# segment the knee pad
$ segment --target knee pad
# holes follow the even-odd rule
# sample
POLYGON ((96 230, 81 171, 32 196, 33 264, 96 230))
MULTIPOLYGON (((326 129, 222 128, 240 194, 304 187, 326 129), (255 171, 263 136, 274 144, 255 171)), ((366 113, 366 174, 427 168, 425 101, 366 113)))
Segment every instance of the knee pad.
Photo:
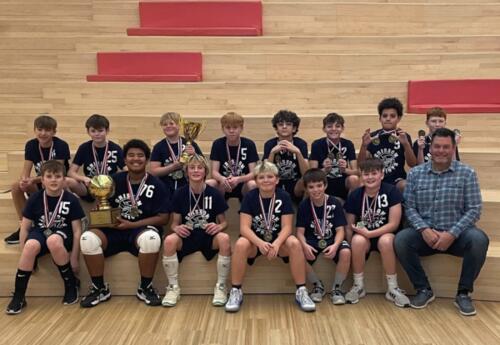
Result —
POLYGON ((98 255, 103 253, 102 246, 102 242, 100 238, 94 233, 90 231, 86 231, 81 235, 80 240, 80 244, 81 250, 84 255, 98 255))
POLYGON ((146 228, 146 230, 140 234, 137 238, 137 244, 139 248, 139 252, 144 254, 153 253, 158 253, 160 249, 161 243, 161 239, 159 234, 155 231, 150 228, 146 228))

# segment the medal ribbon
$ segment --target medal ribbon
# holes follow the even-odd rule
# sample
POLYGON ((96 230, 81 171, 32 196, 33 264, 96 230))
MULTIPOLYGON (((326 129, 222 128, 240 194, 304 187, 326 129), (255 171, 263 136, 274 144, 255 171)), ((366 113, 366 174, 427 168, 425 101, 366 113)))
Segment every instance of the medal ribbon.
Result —
POLYGON ((231 156, 228 143, 226 138, 226 148, 228 160, 228 164, 229 164, 232 175, 233 176, 238 176, 237 171, 238 164, 240 155, 241 142, 241 138, 239 141, 237 151, 236 159, 234 162, 231 158, 231 156))
MULTIPOLYGON (((46 161, 44 157, 41 145, 39 143, 38 147, 40 156, 42 163, 44 163, 46 161)), ((48 158, 47 160, 51 160, 53 153, 53 148, 54 144, 53 141, 50 147, 48 158)))
POLYGON ((377 193, 370 204, 368 196, 365 191, 363 195, 362 214, 362 221, 364 221, 371 224, 373 223, 374 215, 376 211, 376 203, 378 196, 378 191, 377 193))
POLYGON ((273 214, 276 195, 275 192, 273 195, 270 201, 267 216, 266 215, 262 198, 259 192, 259 201, 262 214, 264 221, 266 227, 267 233, 272 233, 273 219, 272 214, 273 214))
POLYGON ((319 237, 324 240, 326 230, 327 204, 328 199, 328 195, 326 193, 324 197, 323 214, 323 220, 321 224, 320 225, 319 220, 316 213, 314 205, 312 200, 310 198, 310 202, 311 212, 313 216, 313 220, 315 227, 316 233, 321 236, 319 237))
POLYGON ((146 180, 148 177, 148 173, 145 173, 145 175, 142 179, 138 189, 136 195, 133 194, 133 191, 129 176, 127 173, 127 186, 129 194, 129 198, 133 207, 136 207, 138 201, 145 188, 145 184, 146 180))
POLYGON ((99 162, 98 155, 95 147, 93 143, 92 144, 92 151, 94 159, 94 163, 96 168, 97 175, 108 175, 107 168, 107 160, 108 154, 109 144, 107 141, 106 144, 102 162, 99 162))
MULTIPOLYGON (((190 204, 190 214, 192 214, 196 209, 200 209, 199 204, 200 200, 204 195, 206 185, 204 185, 203 188, 202 192, 200 193, 198 197, 197 198, 195 194, 192 190, 190 186, 189 188, 190 194, 190 200, 189 198, 190 204), (192 207, 191 199, 192 200, 193 198, 195 202, 194 207, 192 207)), ((201 210, 204 210, 204 205, 202 202, 202 206, 201 210)))
POLYGON ((178 151, 177 155, 175 154, 171 145, 167 138, 166 140, 165 138, 170 154, 171 158, 172 158, 173 162, 177 162, 179 159, 181 152, 180 154, 182 147, 182 140, 179 136, 178 143, 178 151))
POLYGON ((338 152, 338 157, 342 157, 342 152, 341 150, 342 148, 340 139, 338 145, 337 145, 332 141, 328 138, 326 138, 327 143, 328 153, 333 155, 333 151, 336 149, 338 152), (330 147, 331 145, 331 149, 330 147))
POLYGON ((50 229, 53 225, 57 216, 58 210, 64 194, 64 189, 61 193, 58 200, 50 219, 49 218, 49 207, 48 200, 45 189, 43 193, 44 211, 44 217, 45 215, 44 221, 45 225, 44 223, 46 229, 50 229))

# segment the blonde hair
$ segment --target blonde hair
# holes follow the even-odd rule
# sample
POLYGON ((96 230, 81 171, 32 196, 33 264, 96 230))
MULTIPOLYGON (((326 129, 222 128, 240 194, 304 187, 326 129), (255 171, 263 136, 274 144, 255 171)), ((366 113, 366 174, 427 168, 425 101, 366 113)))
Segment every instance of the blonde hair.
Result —
POLYGON ((278 168, 274 163, 267 161, 260 161, 256 166, 254 170, 254 177, 258 177, 256 176, 263 173, 267 173, 269 172, 276 176, 279 176, 279 172, 278 168))
POLYGON ((222 116, 220 121, 222 127, 231 126, 239 127, 243 127, 244 121, 243 117, 235 112, 229 112, 222 116))
POLYGON ((178 125, 180 125, 181 117, 179 113, 173 112, 167 112, 162 115, 160 121, 160 125, 163 125, 166 121, 170 120, 174 122, 178 125))
POLYGON ((203 155, 197 154, 195 153, 194 155, 190 156, 188 160, 184 166, 185 175, 187 176, 187 172, 188 166, 192 164, 193 163, 197 163, 201 164, 204 168, 205 172, 205 179, 207 178, 210 172, 210 170, 209 165, 207 160, 203 155))

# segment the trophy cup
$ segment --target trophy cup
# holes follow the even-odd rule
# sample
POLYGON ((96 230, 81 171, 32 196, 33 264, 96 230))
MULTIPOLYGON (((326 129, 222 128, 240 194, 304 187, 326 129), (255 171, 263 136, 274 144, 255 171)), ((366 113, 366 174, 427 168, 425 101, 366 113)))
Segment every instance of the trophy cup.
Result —
MULTIPOLYGON (((186 146, 192 144, 192 140, 193 142, 198 136, 202 130, 203 126, 203 124, 198 122, 188 121, 182 120, 182 124, 184 136, 186 139, 186 146)), ((190 157, 189 153, 183 152, 179 160, 181 163, 186 164, 190 157)))
POLYGON ((90 211, 90 227, 114 227, 117 218, 120 214, 120 208, 113 208, 109 205, 108 198, 114 194, 114 188, 115 188, 113 179, 107 175, 99 175, 92 178, 89 187, 89 192, 94 198, 98 200, 97 210, 90 211))

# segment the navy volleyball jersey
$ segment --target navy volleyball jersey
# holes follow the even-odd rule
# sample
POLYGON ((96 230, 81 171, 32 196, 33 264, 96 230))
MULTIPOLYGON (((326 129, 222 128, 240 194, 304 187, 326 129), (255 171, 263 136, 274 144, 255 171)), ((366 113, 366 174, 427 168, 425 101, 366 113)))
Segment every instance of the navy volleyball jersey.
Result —
MULTIPOLYGON (((375 204, 375 210, 372 221, 365 219, 367 230, 374 230, 388 223, 389 219, 389 209, 393 206, 402 203, 403 198, 396 186, 386 183, 382 183, 375 204)), ((356 217, 356 222, 360 221, 362 216, 362 210, 364 191, 364 187, 360 187, 355 190, 349 195, 344 207, 346 213, 354 214, 356 217)), ((374 199, 369 197, 368 199, 370 206, 374 199)))
MULTIPOLYGON (((154 145, 151 156, 151 161, 160 162, 162 167, 166 166, 173 163, 174 159, 171 155, 165 139, 163 139, 154 145)), ((169 191, 173 192, 175 189, 187 184, 187 180, 185 176, 177 180, 172 179, 172 173, 161 177, 160 178, 163 182, 169 191)), ((171 142, 170 144, 175 155, 178 156, 179 152, 178 143, 173 144, 171 142)), ((202 155, 202 152, 198 145, 194 142, 191 143, 194 148, 196 153, 202 155)), ((182 143, 181 154, 184 150, 187 142, 185 138, 180 138, 182 139, 182 143)))
POLYGON ((217 223, 217 216, 223 213, 228 209, 228 205, 218 190, 208 185, 206 187, 201 196, 199 194, 195 194, 196 198, 200 197, 198 204, 196 204, 196 199, 194 199, 190 192, 189 185, 186 185, 176 190, 172 202, 173 207, 171 211, 181 215, 182 223, 183 224, 193 225, 193 229, 199 229, 197 225, 211 223, 217 223))
MULTIPOLYGON (((254 189, 247 193, 242 202, 239 213, 249 214, 252 218, 252 223, 251 228, 259 238, 263 239, 266 232, 266 227, 264 218, 261 209, 259 199, 259 189, 254 189)), ((275 194, 275 204, 272 216, 273 221, 272 230, 273 241, 277 238, 282 226, 281 223, 281 216, 289 214, 294 214, 291 198, 287 192, 281 189, 276 189, 275 194)), ((263 203, 266 214, 269 209, 271 198, 263 198, 263 203)))
MULTIPOLYGON (((275 154, 273 163, 275 163, 279 170, 279 174, 280 182, 279 186, 281 187, 284 182, 289 181, 296 181, 301 178, 301 174, 299 164, 296 155, 286 151, 284 152, 279 152, 275 154)), ((304 140, 298 137, 293 137, 293 145, 298 147, 304 158, 307 159, 308 155, 308 151, 307 144, 304 140)), ((279 139, 276 137, 269 140, 265 143, 264 148, 263 160, 268 159, 268 158, 273 147, 277 145, 279 139)))
MULTIPOLYGON (((161 214, 165 214, 170 212, 170 195, 167 193, 163 184, 158 178, 149 174, 145 182, 144 188, 138 200, 137 205, 139 212, 139 216, 135 217, 130 213, 132 205, 129 194, 127 180, 128 172, 124 171, 111 176, 115 182, 115 191, 114 195, 110 200, 112 207, 118 207, 121 211, 121 217, 130 221, 136 221, 161 214)), ((139 188, 140 184, 132 184, 132 190, 135 196, 139 188)))
MULTIPOLYGON (((102 169, 101 164, 103 161, 105 151, 105 147, 101 147, 95 148, 96 153, 99 165, 97 168, 95 164, 92 147, 92 139, 80 145, 73 160, 73 163, 79 166, 83 166, 84 175, 90 178, 98 175, 98 169, 102 169)), ((111 175, 122 169, 125 165, 123 155, 123 151, 119 145, 111 141, 108 142, 107 167, 107 175, 111 175)))
MULTIPOLYGON (((61 231, 67 234, 72 234, 72 228, 71 221, 85 217, 85 214, 77 198, 72 193, 65 191, 62 199, 57 210, 55 210, 56 205, 60 196, 54 197, 47 195, 49 214, 49 221, 55 211, 57 213, 54 224, 50 227, 54 231, 61 231)), ((23 217, 31 220, 33 228, 45 229, 44 198, 43 199, 44 190, 39 190, 30 196, 23 211, 23 217)))
MULTIPOLYGON (((335 158, 333 161, 334 165, 330 171, 327 175, 327 179, 335 179, 343 176, 345 177, 348 175, 340 172, 340 169, 336 163, 337 161, 336 157, 338 156, 339 152, 338 148, 336 148, 330 145, 325 137, 323 137, 314 141, 311 146, 311 153, 309 159, 310 160, 318 161, 318 168, 323 169, 323 161, 327 158, 330 151, 331 151, 335 158)), ((356 155, 354 146, 351 140, 342 138, 340 140, 340 146, 338 145, 336 146, 341 148, 340 157, 348 162, 356 160, 356 155)))
MULTIPOLYGON (((327 241, 327 245, 333 244, 335 237, 336 231, 335 229, 340 226, 345 226, 347 223, 342 206, 336 198, 332 196, 328 196, 326 209, 327 211, 326 218, 325 235, 324 239, 327 241)), ((314 221, 314 217, 312 213, 310 199, 306 198, 300 203, 297 214, 296 227, 301 227, 305 228, 305 236, 307 244, 317 247, 318 245, 318 241, 322 238, 317 233, 314 221)), ((319 223, 322 224, 323 220, 324 204, 319 207, 314 207, 319 223)))
POLYGON ((51 159, 63 161, 67 171, 69 167, 70 152, 68 144, 63 140, 55 136, 52 138, 53 142, 52 154, 49 158, 50 152, 50 147, 42 148, 43 157, 40 156, 39 145, 39 141, 35 138, 28 141, 25 146, 25 160, 33 162, 34 169, 37 176, 40 176, 41 166, 43 162, 51 159))
MULTIPOLYGON (((370 143, 367 148, 373 157, 381 159, 384 163, 384 182, 393 184, 397 183, 399 179, 406 179, 405 162, 405 155, 404 148, 400 141, 398 140, 393 143, 389 143, 389 135, 380 135, 379 139, 380 143, 377 145, 370 143)), ((371 137, 375 137, 384 131, 381 129, 371 133, 371 137)), ((409 134, 406 134, 409 143, 412 142, 409 134)))
MULTIPOLYGON (((427 135, 426 137, 425 135, 425 145, 423 149, 424 159, 424 163, 430 161, 431 159, 430 147, 431 143, 431 136, 427 135)), ((414 140, 416 141, 413 144, 413 151, 415 155, 415 157, 418 157, 418 153, 419 149, 418 144, 418 140, 414 140)), ((455 159, 459 161, 460 161, 460 159, 458 149, 458 145, 456 148, 455 159)))
POLYGON ((257 162, 259 159, 255 143, 251 140, 241 136, 241 143, 239 152, 238 163, 235 174, 231 171, 231 167, 229 164, 229 160, 237 161, 236 160, 238 153, 238 146, 229 146, 230 157, 228 157, 226 145, 227 139, 226 137, 221 137, 213 142, 210 155, 210 160, 220 162, 219 173, 223 176, 227 177, 231 175, 236 176, 241 176, 249 173, 248 164, 257 162))

